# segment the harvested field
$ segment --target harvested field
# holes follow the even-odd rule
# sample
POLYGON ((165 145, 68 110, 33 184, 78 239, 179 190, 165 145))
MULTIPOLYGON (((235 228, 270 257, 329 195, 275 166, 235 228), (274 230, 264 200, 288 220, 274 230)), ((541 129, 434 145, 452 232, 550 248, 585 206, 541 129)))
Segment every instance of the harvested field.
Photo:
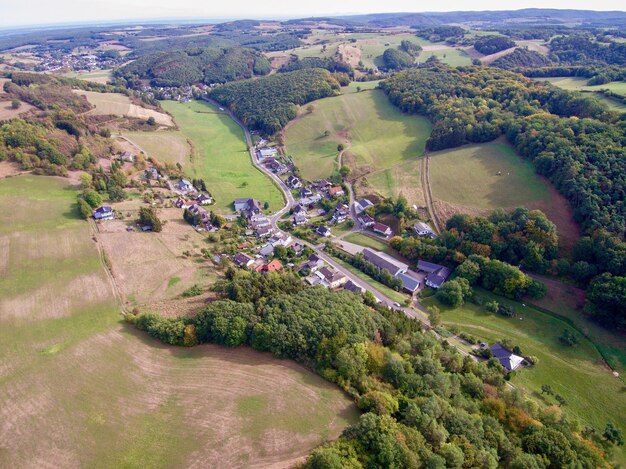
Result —
POLYGON ((361 57, 362 52, 359 48, 354 45, 350 44, 342 44, 338 46, 338 49, 343 61, 349 64, 354 68, 358 67, 361 57))
POLYGON ((28 103, 22 102, 21 103, 18 109, 13 109, 11 101, 0 101, 0 120, 6 120, 15 118, 31 110, 36 108, 28 103))
MULTIPOLYGON (((111 80, 112 76, 112 70, 95 70, 97 71, 85 72, 71 72, 64 75, 68 77, 75 78, 92 82, 106 84, 111 80)), ((130 50, 122 46, 110 46, 106 48, 108 49, 124 51, 130 50)))
POLYGON ((404 196, 410 205, 415 205, 421 207, 426 205, 421 179, 421 158, 415 158, 408 161, 402 162, 390 168, 368 174, 363 180, 368 184, 364 187, 360 184, 362 189, 358 191, 359 194, 366 192, 365 187, 371 188, 377 191, 381 196, 386 197, 398 198, 400 196, 404 196))
POLYGON ((174 164, 179 163, 184 167, 190 165, 191 147, 185 136, 181 131, 173 130, 163 130, 152 132, 123 132, 122 136, 134 143, 138 147, 145 152, 147 156, 152 157, 163 163, 169 163, 174 164))
MULTIPOLYGON (((87 222, 79 219, 74 208, 76 193, 60 178, 21 176, 0 180, 0 298, 12 300, 54 284, 53 295, 31 308, 0 304, 0 467, 27 468, 75 468, 288 467, 323 441, 337 437, 346 425, 356 420, 357 410, 340 390, 292 361, 283 361, 247 348, 229 349, 208 345, 188 349, 165 346, 121 321, 120 312, 87 222), (63 315, 54 315, 62 301, 71 301, 63 315), (43 307, 51 313, 44 316, 36 312, 43 307)), ((127 238, 114 248, 124 248, 127 238)))
POLYGON ((174 123, 171 116, 154 110, 145 108, 132 103, 127 96, 117 93, 103 93, 79 90, 74 90, 75 93, 86 96, 88 101, 96 107, 88 113, 103 115, 109 115, 126 116, 135 118, 146 119, 153 117, 158 124, 173 127, 174 123))

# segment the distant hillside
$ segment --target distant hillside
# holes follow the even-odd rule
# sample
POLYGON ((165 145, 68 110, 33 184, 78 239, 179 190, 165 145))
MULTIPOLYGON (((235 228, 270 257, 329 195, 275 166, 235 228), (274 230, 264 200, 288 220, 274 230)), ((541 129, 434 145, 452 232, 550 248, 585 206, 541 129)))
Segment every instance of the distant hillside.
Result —
POLYGON ((224 49, 218 48, 199 48, 161 52, 142 57, 116 71, 117 76, 130 80, 135 78, 148 79, 153 86, 181 86, 201 82, 208 84, 217 83, 224 83, 241 79, 250 78, 255 75, 266 75, 271 69, 268 60, 260 53, 250 49, 233 47, 224 49))
POLYGON ((539 68, 551 65, 551 61, 545 56, 536 51, 532 51, 524 47, 515 49, 512 53, 499 58, 492 62, 491 65, 497 67, 510 70, 520 68, 539 68))

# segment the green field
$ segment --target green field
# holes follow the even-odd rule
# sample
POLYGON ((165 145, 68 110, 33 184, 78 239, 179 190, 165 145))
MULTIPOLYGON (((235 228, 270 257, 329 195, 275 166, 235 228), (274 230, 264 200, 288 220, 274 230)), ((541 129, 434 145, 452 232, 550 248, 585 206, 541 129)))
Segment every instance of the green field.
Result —
MULTIPOLYGON (((518 318, 509 318, 486 312, 484 307, 468 304, 453 310, 442 308, 442 318, 445 325, 457 325, 461 330, 470 333, 490 344, 503 338, 509 339, 513 343, 519 345, 523 354, 535 356, 539 359, 538 365, 532 368, 520 370, 511 381, 513 385, 522 387, 540 400, 545 399, 540 394, 542 384, 549 384, 555 391, 566 399, 567 403, 562 410, 577 416, 602 431, 609 420, 617 424, 622 428, 626 428, 626 401, 623 396, 624 383, 613 376, 610 370, 603 364, 601 356, 591 342, 576 332, 565 321, 542 312, 532 307, 497 297, 499 304, 509 304, 514 307, 518 314, 518 318), (576 334, 579 340, 578 346, 570 347, 562 346, 557 338, 567 329, 576 334)), ((488 300, 495 297, 481 290, 480 294, 488 300)), ((423 302, 427 305, 435 303, 436 299, 430 298, 423 302)), ((554 398, 546 397, 546 404, 555 404, 554 398)))
POLYGON ((0 467, 79 467, 108 468, 249 467, 252 462, 265 468, 301 457, 323 441, 337 437, 346 425, 356 420, 357 412, 350 400, 335 386, 290 361, 279 360, 246 347, 229 349, 207 344, 190 349, 165 346, 121 321, 121 316, 88 224, 79 218, 75 209, 76 190, 67 187, 67 180, 37 176, 22 176, 0 180, 0 399, 2 403, 0 467))
POLYGON ((204 102, 194 101, 183 103, 164 101, 161 106, 173 115, 180 130, 192 143, 194 147, 192 163, 183 169, 189 177, 203 178, 216 201, 215 208, 223 213, 232 212, 232 201, 237 198, 250 197, 269 203, 270 210, 276 211, 283 206, 282 194, 269 178, 252 165, 242 130, 227 114, 218 112, 216 108, 204 102))
POLYGON ((382 241, 369 236, 362 233, 354 232, 356 233, 351 233, 346 236, 342 239, 348 242, 376 250, 384 252, 389 252, 390 250, 388 244, 382 241))
POLYGON ((179 130, 159 130, 161 131, 147 132, 140 131, 132 132, 122 132, 122 135, 134 143, 139 147, 150 157, 156 158, 160 162, 174 164, 179 163, 184 167, 190 165, 191 147, 187 141, 187 137, 179 130))
POLYGON ((556 86, 569 91, 594 92, 594 96, 607 105, 609 109, 619 112, 626 112, 626 101, 605 96, 597 91, 607 89, 621 96, 626 97, 626 81, 620 82, 613 82, 601 85, 587 86, 588 79, 583 77, 549 77, 547 78, 536 78, 537 81, 547 81, 556 86))
POLYGON ((449 203, 482 209, 511 208, 542 200, 549 200, 550 195, 548 187, 535 173, 532 164, 518 156, 510 145, 499 143, 486 143, 488 144, 469 145, 454 149, 431 153, 429 167, 430 180, 433 197, 449 203))
POLYGON ((348 86, 342 87, 341 90, 343 94, 354 93, 358 92, 357 87, 362 91, 375 89, 382 80, 372 80, 374 81, 359 82, 355 81, 351 82, 348 86))
POLYGON ((472 61, 471 57, 464 51, 452 47, 448 48, 435 50, 426 50, 421 53, 418 60, 422 62, 426 61, 430 56, 434 55, 442 62, 454 67, 461 66, 471 65, 472 61))
POLYGON ((388 168, 422 154, 432 126, 425 117, 404 115, 391 104, 381 90, 373 90, 327 98, 313 102, 314 109, 312 113, 305 112, 302 116, 290 124, 285 131, 285 146, 305 178, 313 180, 329 176, 337 169, 337 144, 344 143, 347 149, 344 163, 352 167, 353 171, 363 174, 388 168), (327 130, 329 135, 325 136, 327 130))

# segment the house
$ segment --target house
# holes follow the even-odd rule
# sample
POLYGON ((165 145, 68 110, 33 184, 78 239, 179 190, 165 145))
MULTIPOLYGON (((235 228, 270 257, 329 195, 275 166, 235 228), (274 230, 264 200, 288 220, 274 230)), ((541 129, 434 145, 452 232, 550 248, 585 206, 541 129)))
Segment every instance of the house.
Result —
POLYGON ((278 152, 279 151, 274 148, 270 147, 263 147, 259 149, 257 153, 259 160, 263 160, 263 159, 276 156, 278 152))
POLYGON ((269 242, 273 244, 274 246, 281 245, 285 246, 289 245, 292 241, 292 237, 290 235, 284 236, 282 233, 278 233, 273 235, 269 242))
POLYGON ((320 277, 322 281, 321 283, 328 288, 333 289, 337 288, 342 285, 346 283, 347 279, 342 273, 331 268, 326 266, 317 271, 316 274, 320 277))
POLYGON ((250 224, 254 230, 262 227, 270 226, 271 224, 270 220, 265 216, 259 215, 255 215, 251 217, 250 222, 250 224))
POLYGON ((109 206, 102 206, 93 211, 93 218, 96 220, 109 220, 114 218, 114 214, 113 209, 109 206))
POLYGON ((312 196, 313 194, 312 190, 308 187, 303 187, 299 189, 299 194, 301 198, 304 198, 312 196))
POLYGON ((373 206, 374 205, 369 199, 365 198, 362 199, 354 202, 354 206, 356 214, 360 214, 368 208, 373 206))
POLYGON ((337 197, 345 195, 345 193, 343 187, 339 186, 334 186, 336 187, 331 187, 328 191, 329 196, 332 197, 337 197))
POLYGON ((373 218, 366 214, 362 214, 362 215, 358 217, 358 220, 362 226, 367 228, 373 226, 376 222, 373 218))
POLYGON ((204 194, 200 194, 195 197, 195 201, 201 205, 208 205, 212 203, 213 201, 212 197, 209 196, 204 194))
POLYGON ((419 236, 430 236, 434 235, 434 233, 431 227, 426 223, 422 222, 418 222, 413 225, 413 231, 419 236))
POLYGON ((234 200, 234 207, 235 211, 241 214, 245 217, 249 219, 256 215, 261 214, 261 208, 260 203, 258 200, 250 198, 242 198, 234 200))
POLYGON ((233 258, 233 260, 238 267, 249 267, 252 263, 253 265, 254 261, 251 257, 244 253, 237 253, 233 258))
POLYGON ((325 226, 319 226, 316 231, 316 232, 319 236, 326 237, 330 237, 332 233, 331 232, 329 228, 325 226))
POLYGON ((295 213, 293 219, 293 224, 297 226, 300 226, 308 223, 309 220, 305 212, 298 212, 300 213, 295 213))
POLYGON ((375 232, 384 236, 390 236, 394 233, 393 232, 390 227, 384 224, 379 222, 375 222, 372 226, 372 230, 375 232))
POLYGON ((176 186, 177 189, 184 193, 192 192, 196 191, 192 183, 185 179, 180 179, 182 180, 178 182, 176 186))
POLYGON ((344 284, 344 289, 352 292, 357 294, 361 294, 365 292, 365 289, 357 285, 350 280, 349 280, 344 284))
POLYGON ((305 214, 306 214, 306 208, 301 204, 297 204, 293 209, 293 213, 296 214, 300 213, 305 214))
POLYGON ((420 281, 407 273, 399 273, 396 277, 402 281, 403 289, 409 293, 414 294, 418 289, 420 285, 420 281))
POLYGON ((303 198, 300 200, 299 204, 304 206, 306 207, 310 207, 314 205, 320 201, 322 197, 320 194, 313 194, 313 195, 309 197, 303 198))
POLYGON ((267 226, 261 226, 255 229, 254 231, 256 236, 260 238, 262 238, 267 237, 271 235, 273 231, 272 227, 269 225, 265 225, 267 226))
POLYGON ((408 264, 402 262, 382 252, 372 250, 366 247, 363 251, 364 258, 379 268, 388 270, 394 277, 401 273, 406 273, 409 267, 408 264))
POLYGON ((314 254, 312 254, 304 264, 300 265, 299 271, 307 269, 312 273, 316 272, 317 270, 325 265, 324 261, 314 254))
POLYGON ((196 204, 196 202, 194 201, 188 201, 182 197, 178 197, 174 205, 178 208, 187 209, 196 204))
POLYGON ((289 247, 289 249, 291 249, 295 255, 299 256, 302 254, 304 247, 302 244, 295 242, 297 243, 292 243, 289 247))
POLYGON ((339 204, 335 209, 335 211, 331 220, 334 223, 340 223, 344 221, 348 218, 349 212, 349 208, 347 205, 343 204, 339 204))
POLYGON ((332 186, 332 183, 325 179, 324 179, 317 182, 316 185, 317 186, 319 190, 324 190, 332 186))
POLYGON ((426 285, 433 288, 440 288, 450 275, 451 271, 447 267, 425 261, 419 260, 418 263, 418 270, 422 271, 427 272, 427 276, 425 282, 426 285))
POLYGON ((256 271, 262 273, 278 271, 282 269, 282 265, 280 261, 276 259, 275 259, 266 264, 262 264, 256 268, 256 271))
POLYGON ((524 359, 523 357, 514 354, 505 348, 499 343, 495 343, 490 349, 493 355, 502 365, 508 372, 510 372, 516 369, 523 363, 524 359))
POLYGON ((130 152, 126 151, 125 151, 121 153, 120 158, 122 161, 127 162, 133 163, 135 161, 135 157, 130 152))
POLYGON ((274 245, 268 242, 268 243, 261 247, 260 251, 259 249, 259 254, 264 257, 268 257, 272 255, 274 251, 274 245))
POLYGON ((153 167, 146 169, 144 175, 145 178, 151 180, 159 180, 160 176, 157 169, 153 167))
POLYGON ((292 189, 296 189, 301 187, 302 185, 301 181, 296 176, 292 175, 290 175, 287 180, 287 185, 292 189))

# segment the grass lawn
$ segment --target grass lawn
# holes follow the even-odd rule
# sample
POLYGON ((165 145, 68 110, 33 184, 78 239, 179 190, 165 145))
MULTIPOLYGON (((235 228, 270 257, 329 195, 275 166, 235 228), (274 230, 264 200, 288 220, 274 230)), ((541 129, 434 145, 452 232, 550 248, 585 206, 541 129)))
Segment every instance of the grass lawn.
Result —
POLYGON ((182 133, 192 142, 194 149, 191 164, 184 167, 185 173, 190 177, 204 178, 208 189, 217 201, 214 208, 223 213, 232 212, 232 201, 237 198, 250 197, 259 199, 262 203, 268 201, 271 210, 278 210, 284 203, 280 192, 270 179, 252 165, 242 130, 231 118, 205 102, 195 101, 184 103, 164 101, 162 106, 174 116, 176 122, 182 133))
POLYGON ((88 224, 79 218, 75 208, 76 190, 67 187, 67 180, 40 176, 21 176, 0 180, 0 388, 4 419, 0 419, 0 432, 3 436, 0 467, 56 467, 129 468, 220 467, 278 466, 305 455, 324 440, 336 438, 347 424, 355 422, 358 411, 340 389, 291 361, 279 360, 245 347, 229 349, 207 344, 190 349, 165 346, 123 322, 88 224), (239 404, 255 398, 261 403, 252 407, 239 404))
POLYGON ((512 208, 540 200, 548 200, 550 196, 549 188, 535 173, 532 164, 518 156, 510 145, 499 143, 486 143, 488 144, 469 145, 454 149, 431 153, 429 167, 431 189, 434 197, 449 203, 482 209, 512 208))
POLYGON ((337 144, 342 143, 347 145, 344 164, 351 166, 353 170, 362 173, 384 169, 422 154, 425 146, 425 142, 431 131, 431 125, 425 117, 404 115, 390 103, 382 91, 373 90, 317 100, 313 104, 315 110, 311 113, 305 112, 285 129, 285 145, 288 152, 292 157, 306 179, 317 179, 329 176, 337 169, 337 144), (327 130, 329 135, 325 136, 327 130))
POLYGON ((350 82, 350 84, 340 89, 343 94, 354 93, 358 92, 357 88, 360 88, 362 91, 375 89, 382 80, 375 80, 371 81, 361 82, 356 81, 350 82))
POLYGON ((361 50, 361 60, 366 68, 380 67, 383 65, 382 56, 385 50, 391 47, 398 47, 402 40, 408 40, 421 46, 430 45, 430 42, 411 34, 394 35, 392 36, 374 33, 368 35, 364 34, 347 36, 348 39, 354 37, 357 41, 354 45, 361 50))
MULTIPOLYGON (((622 381, 614 377, 609 369, 603 365, 601 356, 590 341, 576 332, 562 319, 544 313, 530 306, 523 307, 521 303, 507 300, 481 291, 486 300, 494 298, 501 304, 510 304, 517 310, 518 318, 508 318, 487 312, 484 307, 468 304, 453 310, 442 307, 442 319, 445 324, 458 326, 462 330, 470 333, 491 344, 503 338, 509 339, 513 343, 519 345, 525 355, 537 356, 539 364, 532 368, 520 370, 512 380, 513 385, 522 387, 540 400, 545 399, 540 395, 541 385, 548 384, 569 403, 562 409, 591 424, 601 431, 609 420, 626 429, 626 401, 623 397, 624 385, 622 381), (570 347, 562 346, 558 338, 566 329, 576 334, 579 340, 578 346, 570 347)), ((427 305, 436 303, 436 299, 430 298, 423 301, 427 305)), ((550 404, 555 404, 552 397, 545 400, 550 404)))
POLYGON ((454 67, 471 65, 473 59, 464 51, 452 47, 448 48, 433 50, 426 50, 421 53, 418 60, 422 62, 426 61, 430 56, 434 55, 442 62, 454 67))
POLYGON ((162 131, 145 132, 141 131, 129 132, 123 132, 122 135, 132 141, 143 150, 148 156, 156 158, 160 162, 174 164, 179 163, 184 167, 190 164, 191 147, 187 141, 186 136, 180 130, 160 130, 162 131))
POLYGON ((351 233, 346 236, 342 239, 348 242, 376 250, 389 253, 391 249, 389 248, 388 244, 380 240, 371 237, 365 234, 356 232, 355 233, 351 233))
POLYGON ((369 194, 370 188, 379 193, 384 197, 389 197, 396 198, 401 195, 405 197, 410 205, 426 206, 426 203, 421 181, 422 167, 421 158, 412 158, 394 166, 374 172, 368 174, 363 182, 367 185, 357 184, 359 194, 369 194))
POLYGON ((70 72, 63 75, 67 77, 75 78, 87 81, 106 84, 112 77, 112 70, 96 70, 94 71, 81 73, 77 72, 70 72))

